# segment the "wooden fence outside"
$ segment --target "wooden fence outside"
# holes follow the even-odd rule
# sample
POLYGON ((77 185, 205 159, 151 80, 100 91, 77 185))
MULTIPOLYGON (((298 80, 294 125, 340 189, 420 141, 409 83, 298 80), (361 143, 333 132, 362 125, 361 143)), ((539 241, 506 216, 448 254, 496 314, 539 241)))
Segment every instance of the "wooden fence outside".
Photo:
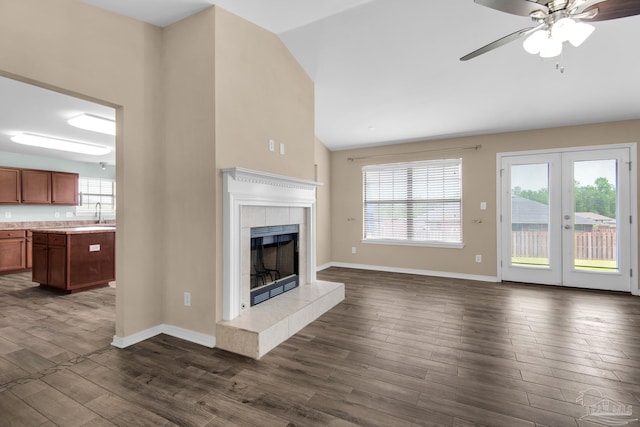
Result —
MULTIPOLYGON (((589 260, 617 260, 617 239, 615 230, 607 230, 605 231, 579 231, 574 233, 575 243, 575 258, 589 260)), ((548 232, 544 231, 512 231, 512 257, 543 258, 548 258, 548 232)))

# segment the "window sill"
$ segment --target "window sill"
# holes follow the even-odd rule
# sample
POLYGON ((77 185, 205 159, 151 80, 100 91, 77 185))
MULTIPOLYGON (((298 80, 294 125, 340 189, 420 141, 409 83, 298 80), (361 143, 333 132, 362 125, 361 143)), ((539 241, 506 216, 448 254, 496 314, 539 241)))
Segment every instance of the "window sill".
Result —
MULTIPOLYGON (((95 213, 96 212, 82 211, 76 211, 74 215, 78 218, 87 219, 95 219, 97 220, 98 218, 95 213)), ((115 219, 116 212, 114 211, 108 210, 110 211, 103 211, 101 215, 103 220, 106 219, 115 219)))
POLYGON ((387 245, 403 246, 426 247, 441 248, 456 249, 460 249, 464 248, 464 243, 441 242, 435 241, 409 241, 403 240, 381 239, 364 239, 360 242, 364 244, 387 245))

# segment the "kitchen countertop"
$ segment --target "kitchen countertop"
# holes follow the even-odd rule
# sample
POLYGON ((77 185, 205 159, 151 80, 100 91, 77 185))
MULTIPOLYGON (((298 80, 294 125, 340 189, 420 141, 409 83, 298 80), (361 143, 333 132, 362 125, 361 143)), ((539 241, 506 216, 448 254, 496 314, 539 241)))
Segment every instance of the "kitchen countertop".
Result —
POLYGON ((37 229, 31 230, 35 233, 64 234, 80 234, 93 233, 116 232, 116 226, 99 226, 89 226, 67 227, 59 228, 37 229))
POLYGON ((62 221, 32 221, 10 222, 0 222, 0 231, 13 230, 43 230, 63 228, 71 228, 93 226, 97 226, 104 227, 109 226, 116 227, 115 220, 109 219, 104 222, 99 224, 94 220, 84 220, 62 221))

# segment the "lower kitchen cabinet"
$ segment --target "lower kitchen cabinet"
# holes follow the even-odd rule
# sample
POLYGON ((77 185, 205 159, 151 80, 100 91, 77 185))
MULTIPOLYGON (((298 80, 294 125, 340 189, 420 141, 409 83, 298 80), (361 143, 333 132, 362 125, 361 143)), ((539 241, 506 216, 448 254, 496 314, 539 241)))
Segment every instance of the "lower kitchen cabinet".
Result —
POLYGON ((0 232, 0 273, 21 270, 26 268, 26 242, 25 238, 26 234, 25 230, 4 230, 0 232))
POLYGON ((33 257, 32 280, 44 286, 72 292, 89 288, 106 285, 111 281, 115 280, 115 229, 102 231, 94 230, 89 227, 67 228, 48 231, 33 231, 33 257))
POLYGON ((26 266, 24 266, 28 269, 32 268, 32 258, 33 260, 32 251, 32 231, 30 230, 26 230, 26 266))

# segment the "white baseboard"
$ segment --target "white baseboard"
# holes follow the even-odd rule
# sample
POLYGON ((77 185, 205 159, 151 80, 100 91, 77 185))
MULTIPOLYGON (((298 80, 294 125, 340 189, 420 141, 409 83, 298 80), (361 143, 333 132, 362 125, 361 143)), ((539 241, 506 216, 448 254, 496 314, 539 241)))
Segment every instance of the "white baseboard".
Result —
POLYGON ((333 266, 333 264, 331 263, 327 263, 316 267, 316 271, 320 271, 324 270, 333 266))
POLYGON ((216 337, 211 335, 201 333, 178 327, 171 325, 163 325, 164 327, 163 333, 168 335, 188 341, 211 348, 214 348, 216 345, 216 337))
POLYGON ((471 280, 487 282, 499 282, 498 278, 494 276, 474 275, 468 274, 416 269, 411 269, 372 265, 335 262, 331 262, 322 266, 324 269, 330 267, 337 267, 367 270, 388 272, 420 275, 440 277, 453 278, 467 280, 471 280))
POLYGON ((171 325, 161 324, 125 337, 114 336, 112 343, 113 346, 120 348, 125 348, 143 341, 163 333, 171 336, 191 342, 211 348, 216 347, 216 337, 171 325))

